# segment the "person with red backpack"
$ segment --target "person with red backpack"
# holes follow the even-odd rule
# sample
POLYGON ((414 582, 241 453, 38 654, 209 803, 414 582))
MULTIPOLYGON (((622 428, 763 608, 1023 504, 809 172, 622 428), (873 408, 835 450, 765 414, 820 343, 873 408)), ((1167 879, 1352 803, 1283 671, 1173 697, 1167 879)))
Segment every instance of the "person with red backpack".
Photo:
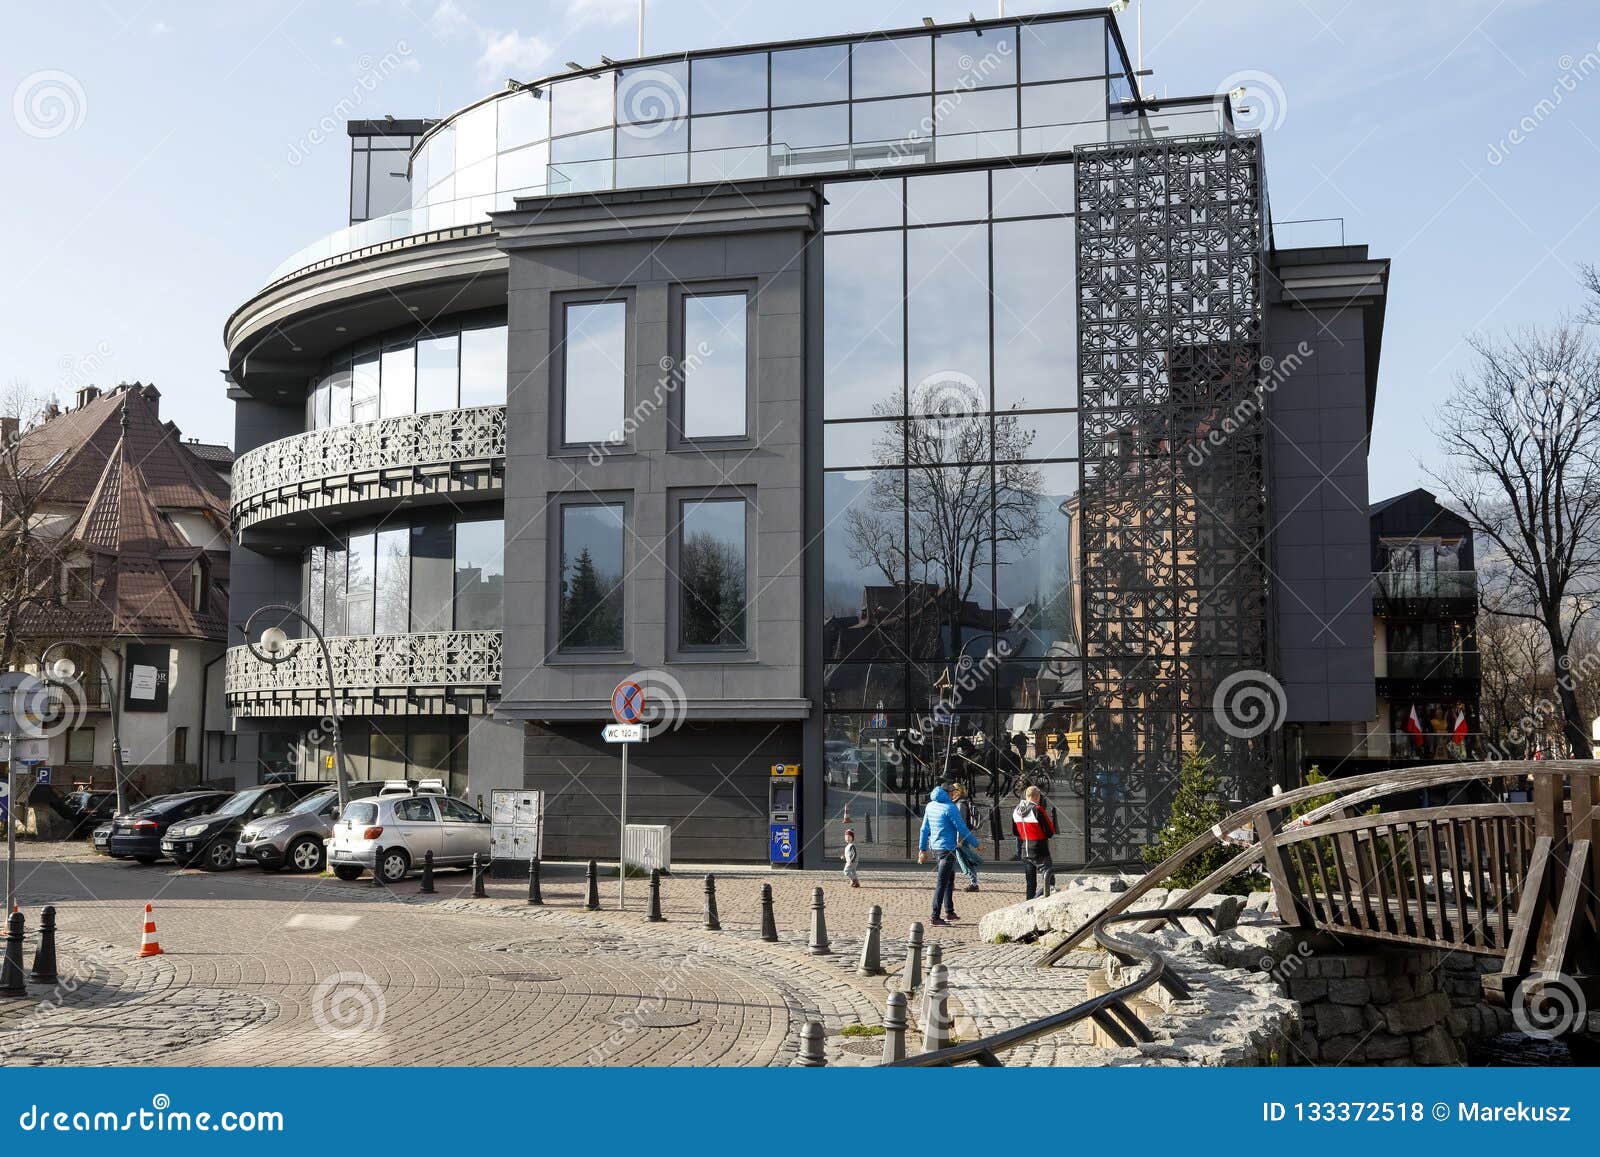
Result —
POLYGON ((1057 833, 1038 787, 1030 785, 1025 790, 1012 815, 1014 831, 1021 845, 1021 857, 1025 874, 1026 900, 1035 898, 1042 872, 1046 876, 1054 869, 1048 840, 1057 833))

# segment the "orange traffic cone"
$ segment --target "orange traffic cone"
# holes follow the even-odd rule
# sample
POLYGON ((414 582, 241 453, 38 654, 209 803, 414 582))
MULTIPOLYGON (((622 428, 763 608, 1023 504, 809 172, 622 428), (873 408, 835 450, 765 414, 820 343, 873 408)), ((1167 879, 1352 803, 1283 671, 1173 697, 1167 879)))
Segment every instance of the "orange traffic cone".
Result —
POLYGON ((140 957, 148 957, 162 954, 162 950, 157 939, 152 905, 147 903, 145 907, 145 915, 140 957))

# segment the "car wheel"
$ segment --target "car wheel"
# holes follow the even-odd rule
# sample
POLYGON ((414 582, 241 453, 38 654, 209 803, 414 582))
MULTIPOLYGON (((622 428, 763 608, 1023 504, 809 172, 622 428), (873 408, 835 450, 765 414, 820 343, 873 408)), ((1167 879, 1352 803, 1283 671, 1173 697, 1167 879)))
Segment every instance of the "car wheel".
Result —
POLYGON ((137 863, 146 866, 154 865, 157 861, 158 857, 152 856, 145 856, 141 855, 132 857, 137 863))
POLYGON ((321 841, 312 836, 305 836, 294 841, 286 851, 285 862, 297 872, 308 873, 320 872, 324 866, 326 855, 325 849, 321 841))
POLYGON ((236 850, 232 840, 225 837, 213 842, 207 849, 202 859, 202 865, 206 870, 215 871, 230 870, 236 866, 236 850))
POLYGON ((385 883, 397 883, 404 879, 409 870, 410 862, 408 854, 402 848, 385 848, 383 854, 380 869, 385 883))
POLYGON ((364 871, 361 867, 352 865, 340 865, 333 868, 335 875, 339 880, 352 881, 359 879, 364 871))

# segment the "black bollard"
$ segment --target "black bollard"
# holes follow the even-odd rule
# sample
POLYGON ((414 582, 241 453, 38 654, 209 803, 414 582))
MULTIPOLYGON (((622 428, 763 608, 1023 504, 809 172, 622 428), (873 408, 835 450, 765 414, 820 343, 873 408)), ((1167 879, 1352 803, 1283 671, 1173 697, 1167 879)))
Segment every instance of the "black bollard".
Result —
POLYGON ((924 926, 919 922, 914 922, 910 925, 907 944, 907 961, 904 974, 904 991, 913 992, 921 986, 924 937, 924 926))
POLYGON ((777 942, 779 938, 775 926, 772 891, 770 884, 763 884, 761 894, 761 928, 760 939, 765 942, 777 942))
POLYGON ((539 858, 535 856, 530 858, 528 898, 527 902, 529 906, 542 906, 543 902, 541 886, 541 871, 539 858))
POLYGON ((1002 828, 1000 814, 1000 804, 998 798, 990 810, 990 829, 993 846, 998 850, 1000 845, 1002 828))
POLYGON ((598 910, 600 906, 599 893, 598 894, 597 862, 592 858, 588 863, 586 874, 587 880, 587 894, 585 904, 585 908, 589 910, 598 910))
POLYGON ((434 854, 432 850, 425 851, 419 894, 435 894, 434 875, 434 854))
POLYGON ((883 973, 880 956, 880 939, 882 919, 881 907, 873 904, 869 909, 867 924, 867 929, 857 970, 860 976, 875 976, 883 973))
POLYGON ((831 954, 831 946, 826 926, 824 890, 820 887, 814 887, 811 905, 812 916, 808 953, 814 955, 824 955, 831 954))
POLYGON ((940 943, 935 941, 928 945, 926 953, 926 964, 930 975, 933 968, 940 966, 942 962, 942 948, 940 943))
POLYGON ((46 906, 41 912, 40 938, 30 976, 33 981, 49 984, 57 983, 56 922, 56 911, 53 906, 46 906))
POLYGON ((474 852, 472 857, 471 868, 472 886, 471 897, 476 898, 487 898, 483 866, 480 861, 480 853, 474 852))
POLYGON ((647 922, 664 922, 664 918, 661 912, 660 897, 660 870, 652 867, 649 882, 649 900, 647 922))
POLYGON ((380 845, 376 845, 374 849, 374 862, 372 872, 372 887, 377 888, 383 886, 382 867, 384 848, 380 845))
POLYGON ((803 1067, 825 1067, 825 1033, 822 1024, 816 1021, 806 1021, 800 1030, 799 1049, 799 1065, 803 1067))
POLYGON ((864 817, 865 835, 865 842, 870 843, 874 842, 873 827, 873 821, 871 813, 867 813, 864 817))
POLYGON ((714 875, 706 874, 704 883, 705 895, 705 916, 704 929, 712 931, 720 931, 721 927, 718 912, 716 894, 716 888, 714 875))
POLYGON ((27 991, 23 968, 23 953, 24 919, 20 912, 13 912, 8 920, 3 953, 3 961, 0 965, 0 996, 25 996, 27 991))

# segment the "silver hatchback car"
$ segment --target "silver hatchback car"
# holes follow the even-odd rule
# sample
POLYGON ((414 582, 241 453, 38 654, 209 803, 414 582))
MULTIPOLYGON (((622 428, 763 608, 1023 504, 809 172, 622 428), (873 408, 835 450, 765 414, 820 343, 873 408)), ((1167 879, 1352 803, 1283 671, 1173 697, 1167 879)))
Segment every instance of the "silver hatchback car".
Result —
POLYGON ((350 802, 334 825, 328 847, 330 867, 340 879, 355 880, 366 870, 377 870, 385 882, 399 882, 411 869, 420 867, 431 850, 435 866, 469 866, 475 853, 487 864, 492 848, 492 827, 489 819, 472 807, 449 796, 420 792, 408 795, 388 795, 350 802))

